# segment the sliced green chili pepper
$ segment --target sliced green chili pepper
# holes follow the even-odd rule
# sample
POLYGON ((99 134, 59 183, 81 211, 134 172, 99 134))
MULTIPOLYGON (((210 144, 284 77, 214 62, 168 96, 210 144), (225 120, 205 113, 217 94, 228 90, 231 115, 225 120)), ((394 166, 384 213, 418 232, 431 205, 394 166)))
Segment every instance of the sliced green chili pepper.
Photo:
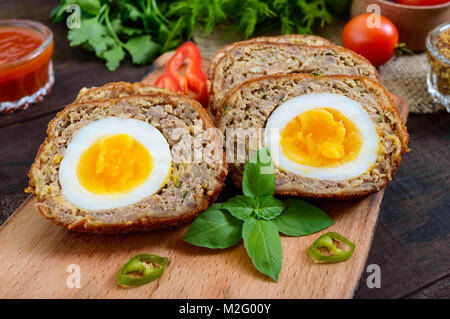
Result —
POLYGON ((144 254, 139 254, 130 259, 130 261, 124 265, 120 271, 116 281, 119 286, 126 287, 136 287, 150 282, 162 276, 162 275, 169 260, 168 258, 162 257, 156 255, 144 254))
POLYGON ((307 252, 311 258, 320 263, 335 263, 345 261, 349 259, 352 255, 356 245, 343 236, 337 233, 333 232, 328 232, 317 239, 309 248, 307 252), (348 251, 342 249, 337 246, 335 242, 341 242, 349 246, 350 250, 348 251), (318 248, 326 248, 331 255, 324 255, 318 248))

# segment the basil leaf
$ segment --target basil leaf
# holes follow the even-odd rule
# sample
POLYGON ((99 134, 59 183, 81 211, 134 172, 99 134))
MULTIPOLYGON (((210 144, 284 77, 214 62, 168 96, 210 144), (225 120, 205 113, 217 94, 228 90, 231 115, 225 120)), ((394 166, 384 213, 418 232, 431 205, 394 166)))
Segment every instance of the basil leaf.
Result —
POLYGON ((242 235, 247 252, 257 270, 269 276, 276 281, 278 281, 278 275, 281 270, 282 262, 282 255, 281 240, 276 226, 272 221, 268 221, 251 217, 245 220, 242 231, 242 235))
POLYGON ((264 219, 269 220, 275 218, 281 214, 285 208, 285 204, 281 201, 271 196, 265 196, 257 199, 258 203, 257 208, 255 211, 257 216, 264 219))
POLYGON ((275 186, 275 181, 274 170, 270 154, 267 148, 264 148, 252 153, 248 161, 245 166, 242 184, 243 193, 247 196, 252 197, 271 196, 274 194, 275 186))
POLYGON ((220 205, 214 204, 197 217, 189 228, 184 238, 184 240, 194 245, 209 248, 226 248, 234 245, 238 243, 242 235, 242 222, 229 214, 221 210, 220 205))
POLYGON ((286 200, 287 209, 273 221, 277 226, 279 231, 284 234, 290 236, 302 236, 312 234, 331 226, 334 222, 324 211, 301 200, 286 200))
POLYGON ((235 217, 244 220, 250 216, 253 212, 256 204, 255 200, 253 198, 242 195, 239 195, 229 199, 226 203, 221 203, 221 206, 233 215, 235 217))

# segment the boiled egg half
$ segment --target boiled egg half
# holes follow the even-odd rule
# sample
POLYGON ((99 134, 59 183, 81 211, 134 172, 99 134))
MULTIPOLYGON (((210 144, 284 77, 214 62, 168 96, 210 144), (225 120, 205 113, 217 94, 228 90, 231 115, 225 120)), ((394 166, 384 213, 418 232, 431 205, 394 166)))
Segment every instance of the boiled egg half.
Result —
POLYGON ((309 178, 321 180, 343 180, 357 177, 367 171, 373 166, 377 159, 379 147, 379 137, 375 126, 367 112, 360 103, 345 96, 331 93, 313 93, 295 97, 284 102, 270 115, 266 124, 264 141, 270 151, 275 166, 284 171, 309 178))
POLYGON ((85 210, 100 210, 118 208, 136 203, 143 199, 156 193, 165 185, 170 176, 172 168, 172 158, 168 142, 158 129, 146 122, 137 119, 109 117, 92 122, 78 131, 68 145, 59 167, 59 179, 63 195, 66 199, 76 206, 85 210))

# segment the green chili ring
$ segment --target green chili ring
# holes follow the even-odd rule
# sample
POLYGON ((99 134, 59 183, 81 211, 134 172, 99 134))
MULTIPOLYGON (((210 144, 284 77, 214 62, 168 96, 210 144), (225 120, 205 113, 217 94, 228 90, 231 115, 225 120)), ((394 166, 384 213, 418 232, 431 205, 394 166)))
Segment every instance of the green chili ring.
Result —
POLYGON ((312 259, 319 263, 333 263, 342 262, 348 260, 352 255, 355 249, 355 244, 353 243, 343 236, 337 233, 333 232, 328 232, 317 239, 309 248, 307 252, 312 259), (336 246, 335 241, 341 242, 349 246, 350 250, 348 251, 342 249, 336 246), (319 248, 326 248, 332 255, 325 255, 320 252, 319 248))
POLYGON ((135 287, 140 286, 155 280, 160 277, 161 277, 169 260, 168 258, 162 257, 156 255, 146 254, 140 254, 133 257, 124 265, 120 271, 116 280, 116 283, 120 286, 127 288, 128 287, 135 287))

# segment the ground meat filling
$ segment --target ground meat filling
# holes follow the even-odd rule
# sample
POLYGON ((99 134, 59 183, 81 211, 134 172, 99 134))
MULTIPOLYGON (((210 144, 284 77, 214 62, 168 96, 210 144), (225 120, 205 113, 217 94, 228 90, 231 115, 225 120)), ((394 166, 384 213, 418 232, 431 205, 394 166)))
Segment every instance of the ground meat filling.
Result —
POLYGON ((165 97, 153 97, 149 98, 141 97, 131 97, 119 98, 108 101, 101 101, 71 106, 63 111, 49 127, 49 137, 44 145, 37 162, 30 172, 32 188, 38 199, 38 206, 58 221, 65 224, 74 224, 88 218, 90 224, 118 224, 181 216, 187 211, 191 211, 197 207, 206 207, 209 203, 209 197, 221 186, 224 173, 223 155, 218 152, 212 132, 204 129, 204 124, 198 112, 189 103, 180 103, 176 105, 165 97), (148 122, 161 131, 168 141, 173 156, 173 169, 171 177, 165 186, 157 193, 135 204, 122 208, 98 211, 85 211, 68 202, 62 195, 58 174, 59 164, 69 143, 78 131, 93 121, 112 116, 127 118, 133 118, 148 122), (185 145, 193 146, 193 153, 202 153, 205 160, 187 163, 180 159, 185 145))

